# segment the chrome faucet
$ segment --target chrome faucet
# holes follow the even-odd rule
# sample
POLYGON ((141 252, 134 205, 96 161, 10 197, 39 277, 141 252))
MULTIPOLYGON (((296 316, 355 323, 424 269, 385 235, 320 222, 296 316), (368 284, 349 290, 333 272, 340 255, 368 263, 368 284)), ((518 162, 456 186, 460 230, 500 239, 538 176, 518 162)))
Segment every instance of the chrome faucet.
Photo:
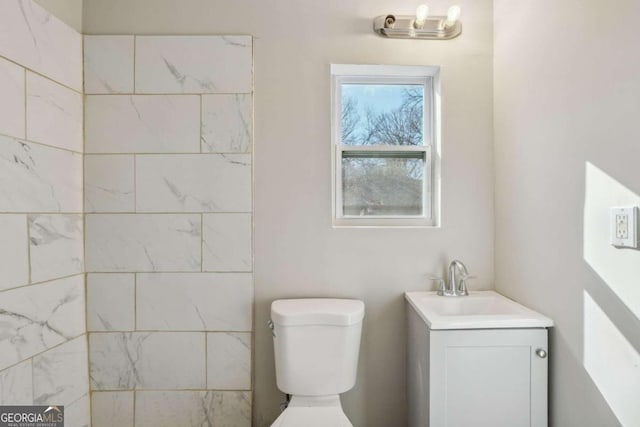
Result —
POLYGON ((437 294, 443 296, 467 296, 468 294, 466 284, 466 280, 473 277, 469 275, 465 265, 460 260, 453 260, 449 266, 449 281, 445 284, 444 280, 440 279, 440 284, 437 294), (457 272, 460 272, 460 280, 457 279, 457 272))

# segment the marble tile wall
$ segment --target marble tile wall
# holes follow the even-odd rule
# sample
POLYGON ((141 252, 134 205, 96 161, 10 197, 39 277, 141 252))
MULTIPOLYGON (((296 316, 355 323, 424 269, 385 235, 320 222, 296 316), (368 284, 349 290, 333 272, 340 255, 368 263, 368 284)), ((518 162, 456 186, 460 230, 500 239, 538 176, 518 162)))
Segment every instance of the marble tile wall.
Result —
POLYGON ((98 392, 94 391, 92 394, 92 427, 110 427, 114 426, 125 427, 134 427, 134 392, 130 391, 118 392, 98 392))
POLYGON ((137 427, 164 427, 187 426, 251 426, 251 413, 247 409, 251 404, 251 397, 249 392, 245 391, 211 391, 145 391, 136 393, 135 422, 137 427))
POLYGON ((0 104, 0 128, 3 134, 19 138, 25 138, 26 122, 26 116, 24 112, 26 95, 25 92, 26 85, 25 80, 25 69, 0 57, 0 91, 3 95, 3 100, 0 104))
POLYGON ((65 212, 82 213, 82 153, 68 151, 0 134, 0 196, 0 212, 13 213, 37 212, 56 213, 65 212))
POLYGON ((82 94, 66 88, 59 84, 31 72, 27 72, 26 85, 27 92, 26 131, 28 140, 79 152, 83 152, 83 105, 82 94))
POLYGON ((0 4, 0 236, 0 398, 0 404, 42 404, 65 405, 66 426, 90 426, 84 270, 83 183, 83 105, 82 82, 82 36, 50 14, 32 0, 3 0, 0 4))
POLYGON ((0 56, 47 77, 77 92, 82 92, 82 38, 79 33, 58 19, 51 15, 43 8, 32 0, 3 0, 0 18, 0 56))
POLYGON ((225 94, 246 94, 252 92, 252 38, 247 36, 176 36, 155 37, 151 36, 138 36, 136 40, 135 75, 136 93, 189 93, 204 94, 208 93, 225 94))
POLYGON ((86 330, 84 319, 84 285, 82 276, 78 275, 59 280, 3 291, 1 295, 1 307, 0 315, 2 331, 0 346, 0 369, 4 369, 83 334, 86 330))
POLYGON ((200 151, 200 98, 194 95, 87 95, 85 110, 86 153, 172 153, 191 152, 196 153, 200 151))
POLYGON ((84 36, 84 90, 86 94, 100 94, 133 93, 134 69, 134 59, 134 36, 84 36))
POLYGON ((216 426, 245 427, 251 425, 251 362, 253 295, 252 215, 252 39, 248 36, 92 36, 85 36, 85 139, 84 182, 87 288, 87 326, 89 330, 90 374, 93 425, 97 427, 144 426, 216 426))
POLYGON ((201 216, 196 214, 107 214, 97 213, 87 215, 86 220, 87 233, 86 248, 86 267, 88 272, 187 271, 201 271, 201 216))

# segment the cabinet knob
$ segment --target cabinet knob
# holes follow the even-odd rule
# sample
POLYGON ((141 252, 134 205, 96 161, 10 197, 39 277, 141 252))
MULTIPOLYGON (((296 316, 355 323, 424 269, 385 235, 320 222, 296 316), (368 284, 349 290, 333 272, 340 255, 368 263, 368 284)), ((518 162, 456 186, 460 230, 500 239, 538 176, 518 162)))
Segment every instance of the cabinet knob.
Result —
POLYGON ((543 349, 537 349, 536 352, 537 356, 541 358, 546 358, 547 356, 547 352, 543 349))

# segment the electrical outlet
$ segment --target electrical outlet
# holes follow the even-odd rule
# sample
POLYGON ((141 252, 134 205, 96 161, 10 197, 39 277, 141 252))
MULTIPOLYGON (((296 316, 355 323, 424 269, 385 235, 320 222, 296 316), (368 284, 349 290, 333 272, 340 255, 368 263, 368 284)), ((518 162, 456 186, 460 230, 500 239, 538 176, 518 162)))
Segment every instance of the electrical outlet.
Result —
POLYGON ((623 248, 638 248, 638 207, 627 207, 623 208, 611 208, 611 222, 612 226, 611 233, 611 244, 616 247, 623 248))
POLYGON ((616 214, 616 239, 626 239, 628 236, 628 216, 625 214, 616 214))

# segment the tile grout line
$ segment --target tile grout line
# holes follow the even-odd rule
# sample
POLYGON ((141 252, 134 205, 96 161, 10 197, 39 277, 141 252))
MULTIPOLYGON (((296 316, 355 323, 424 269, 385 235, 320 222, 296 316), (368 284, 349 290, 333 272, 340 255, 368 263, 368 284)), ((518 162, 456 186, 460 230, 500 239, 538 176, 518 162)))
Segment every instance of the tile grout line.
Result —
POLYGON ((27 243, 27 258, 28 266, 27 264, 28 276, 28 281, 27 285, 20 286, 13 288, 9 289, 15 289, 26 286, 31 285, 32 279, 31 264, 32 266, 31 259, 31 242, 30 233, 29 218, 29 214, 25 214, 26 224, 26 229, 27 235, 26 233, 27 243))
POLYGON ((199 107, 200 107, 199 122, 200 124, 199 131, 200 139, 199 137, 200 154, 204 153, 203 148, 203 116, 204 112, 203 107, 203 97, 201 93, 199 96, 200 103, 199 107))
MULTIPOLYGON (((203 155, 210 156, 219 155, 230 156, 234 155, 239 156, 247 156, 251 155, 251 152, 232 151, 221 151, 211 152, 207 151, 203 152, 197 151, 185 152, 187 151, 179 152, 144 152, 140 151, 128 152, 91 152, 83 153, 67 149, 49 145, 33 141, 25 140, 27 142, 46 146, 79 154, 84 154, 94 156, 121 155, 134 155, 157 156, 192 156, 203 155)), ((6 137, 13 139, 17 139, 24 140, 7 134, 6 137)))
MULTIPOLYGON (((18 137, 0 132, 0 137, 8 139, 20 141, 25 143, 38 145, 44 147, 58 150, 78 155, 84 155, 83 152, 76 151, 66 148, 57 146, 32 140, 26 138, 18 137)), ((25 116, 25 132, 26 134, 27 120, 25 116)), ((211 153, 214 154, 228 154, 226 153, 211 153)), ((25 107, 25 115, 26 113, 26 105, 25 107)), ((190 154, 189 152, 184 154, 190 154)))
POLYGON ((28 125, 27 120, 28 122, 27 105, 28 94, 27 87, 27 70, 25 67, 24 72, 24 139, 27 140, 28 125))
MULTIPOLYGON (((175 91, 171 92, 135 92, 121 91, 119 92, 93 92, 85 93, 83 94, 89 97, 99 97, 103 96, 124 97, 139 96, 141 97, 148 96, 152 97, 161 96, 191 97, 200 96, 245 95, 252 95, 253 91, 243 92, 241 91, 235 92, 179 92, 175 91)), ((78 93, 80 92, 74 91, 78 93)))
POLYGON ((139 392, 143 393, 148 392, 205 392, 211 391, 216 392, 247 392, 251 391, 250 389, 236 388, 206 388, 191 387, 189 388, 180 388, 176 389, 166 388, 149 388, 127 389, 97 389, 92 392, 99 393, 114 393, 139 392))
POLYGON ((133 297, 134 309, 134 322, 133 329, 134 331, 138 331, 138 325, 137 304, 137 279, 138 273, 134 271, 133 275, 134 283, 134 293, 133 297))
MULTIPOLYGON (((64 406, 66 407, 70 406, 80 401, 84 396, 85 395, 83 395, 68 403, 64 406)), ((88 392, 86 396, 90 397, 88 392)))
POLYGON ((133 389, 132 391, 133 397, 133 406, 132 427, 135 427, 136 425, 136 415, 137 395, 137 390, 133 389))
POLYGON ((132 84, 133 88, 132 89, 133 93, 130 95, 135 95, 136 93, 136 75, 137 69, 136 71, 137 44, 137 35, 133 33, 133 80, 132 84))
MULTIPOLYGON (((86 169, 85 165, 86 155, 84 154, 86 142, 85 139, 85 100, 83 94, 83 132, 82 177, 82 207, 83 229, 83 267, 85 291, 85 332, 87 336, 87 360, 89 384, 88 385, 90 394, 91 392, 90 379, 89 332, 89 290, 88 277, 86 265, 87 255, 87 232, 86 221, 87 217, 86 212, 86 188, 85 181, 86 169)), ((91 409, 91 393, 89 396, 90 414, 92 414, 91 409)), ((84 36, 82 37, 83 45, 83 65, 84 63, 84 36)), ((83 88, 84 86, 84 71, 83 73, 83 88)))
POLYGON ((70 211, 0 211, 0 215, 83 215, 83 212, 79 211, 74 211, 76 212, 70 211))
MULTIPOLYGON (((31 264, 31 243, 29 221, 29 215, 28 213, 24 215, 26 220, 27 256, 28 284, 31 284, 32 279, 31 264)), ((25 140, 27 139, 28 127, 27 101, 28 97, 27 84, 27 68, 23 67, 24 112, 24 132, 23 136, 25 140)), ((34 404, 34 390, 35 386, 34 382, 33 361, 33 356, 30 358, 31 362, 31 403, 34 404)))
MULTIPOLYGON (((252 274, 252 270, 238 271, 232 271, 210 270, 203 271, 195 270, 186 271, 166 270, 150 270, 140 271, 120 270, 116 271, 110 270, 96 270, 87 272, 87 274, 146 274, 150 275, 161 274, 203 274, 201 273, 218 275, 231 274, 229 275, 238 274, 245 275, 252 274)), ((15 289, 31 285, 24 285, 10 289, 15 289)), ((73 277, 82 273, 77 273, 73 275, 64 277, 73 277)), ((45 283, 49 281, 39 282, 40 283, 45 283)))
MULTIPOLYGON (((138 35, 137 37, 142 38, 154 38, 165 39, 174 38, 183 39, 192 38, 207 37, 211 38, 236 37, 242 37, 253 38, 253 35, 248 33, 234 33, 216 34, 206 33, 196 32, 198 33, 180 34, 154 33, 146 33, 138 35)), ((133 34, 111 33, 87 33, 82 35, 91 36, 129 36, 133 34)))
POLYGON ((204 338, 205 342, 204 353, 205 375, 205 388, 208 388, 209 384, 209 380, 208 371, 209 367, 208 348, 208 332, 204 330, 204 338))
MULTIPOLYGON (((199 146, 200 152, 198 158, 202 158, 203 148, 203 98, 202 94, 199 94, 199 112, 198 116, 199 122, 199 146)), ((205 388, 207 388, 209 384, 209 369, 208 346, 208 334, 206 330, 204 332, 204 375, 205 373, 204 382, 205 388)), ((205 230, 204 217, 204 213, 200 212, 201 226, 201 238, 200 253, 201 257, 200 262, 200 269, 202 273, 204 270, 204 234, 205 230)))
POLYGON ((188 275, 193 274, 222 275, 247 275, 249 274, 253 276, 252 270, 238 271, 208 270, 202 271, 171 271, 167 270, 159 271, 139 271, 135 272, 129 271, 100 271, 96 270, 76 273, 64 276, 56 277, 45 280, 12 287, 0 290, 0 295, 5 292, 9 292, 30 287, 44 285, 52 282, 59 281, 79 276, 83 276, 93 274, 118 275, 119 274, 147 274, 151 275, 160 274, 184 274, 188 275))
POLYGON ((164 329, 141 329, 137 330, 92 330, 88 332, 93 335, 118 334, 149 333, 169 334, 188 333, 212 333, 229 334, 252 333, 252 329, 240 330, 228 330, 206 329, 182 329, 178 330, 164 329))
MULTIPOLYGON (((199 112, 198 116, 199 122, 199 144, 200 152, 198 157, 199 159, 203 152, 203 99, 202 94, 199 94, 199 112)), ((201 227, 200 240, 200 253, 201 257, 200 262, 200 271, 203 272, 204 270, 204 214, 200 212, 201 227)), ((207 371, 208 367, 207 350, 206 348, 207 344, 207 337, 205 332, 205 385, 208 380, 207 371)))
POLYGON ((86 212, 86 185, 85 180, 86 168, 85 164, 86 156, 86 114, 85 75, 85 37, 81 33, 81 56, 82 92, 82 206, 83 240, 83 267, 85 295, 85 328, 86 348, 87 370, 87 386, 89 413, 89 426, 93 423, 93 398, 91 383, 91 365, 89 331, 89 287, 87 269, 87 232, 86 221, 87 217, 86 212))
POLYGON ((75 273, 70 275, 58 277, 42 281, 31 283, 26 283, 26 284, 0 290, 0 295, 5 292, 15 291, 15 290, 27 288, 34 286, 38 286, 47 284, 51 282, 63 280, 71 278, 85 274, 83 273, 75 273))
POLYGON ((83 95, 83 90, 80 91, 69 86, 53 78, 33 69, 32 67, 26 66, 7 57, 1 54, 0 55, 0 59, 3 59, 13 64, 22 68, 26 71, 28 71, 41 77, 51 81, 61 86, 78 94, 83 95))
POLYGON ((200 262, 200 271, 204 273, 204 227, 205 229, 204 222, 204 213, 200 213, 201 225, 201 238, 200 253, 201 257, 200 262))
MULTIPOLYGON (((133 211, 137 213, 138 208, 137 201, 137 155, 133 154, 133 199, 134 197, 133 211)), ((133 94, 131 96, 136 93, 136 73, 137 37, 134 33, 133 38, 133 63, 132 90, 133 94)), ((138 272, 133 273, 134 279, 134 323, 133 327, 134 331, 138 331, 137 298, 138 289, 137 284, 138 272)), ((133 410, 132 421, 133 427, 137 426, 136 425, 137 399, 137 392, 135 384, 133 390, 133 410)))
POLYGON ((251 312, 252 316, 250 342, 251 347, 250 352, 250 386, 252 403, 251 406, 251 416, 252 420, 254 416, 254 407, 255 397, 254 384, 255 380, 254 376, 256 369, 256 360, 255 356, 256 346, 256 336, 255 331, 257 328, 256 309, 255 298, 256 300, 255 281, 255 246, 254 235, 255 222, 254 208, 255 202, 254 198, 255 192, 255 143, 254 139, 255 131, 255 97, 254 93, 255 87, 255 45, 253 36, 251 36, 251 89, 250 100, 251 104, 250 135, 249 139, 251 170, 251 266, 252 299, 251 304, 252 308, 251 312))
MULTIPOLYGON (((34 366, 34 356, 31 357, 25 360, 30 360, 31 370, 31 377, 32 375, 31 382, 31 388, 30 392, 31 396, 31 401, 30 399, 31 404, 34 404, 35 396, 35 391, 34 393, 35 387, 35 383, 34 366)), ((23 359, 23 361, 22 361, 18 363, 23 363, 24 361, 23 359)), ((13 365, 16 366, 18 365, 13 365)))
POLYGON ((133 154, 133 203, 133 214, 137 214, 137 182, 137 154, 133 154))
POLYGON ((0 369, 0 372, 4 372, 10 369, 15 367, 20 364, 30 360, 31 360, 33 364, 33 359, 44 354, 51 350, 55 349, 64 345, 76 339, 81 337, 87 333, 80 333, 79 335, 73 336, 70 338, 65 337, 64 341, 47 348, 38 352, 19 361, 0 369))

